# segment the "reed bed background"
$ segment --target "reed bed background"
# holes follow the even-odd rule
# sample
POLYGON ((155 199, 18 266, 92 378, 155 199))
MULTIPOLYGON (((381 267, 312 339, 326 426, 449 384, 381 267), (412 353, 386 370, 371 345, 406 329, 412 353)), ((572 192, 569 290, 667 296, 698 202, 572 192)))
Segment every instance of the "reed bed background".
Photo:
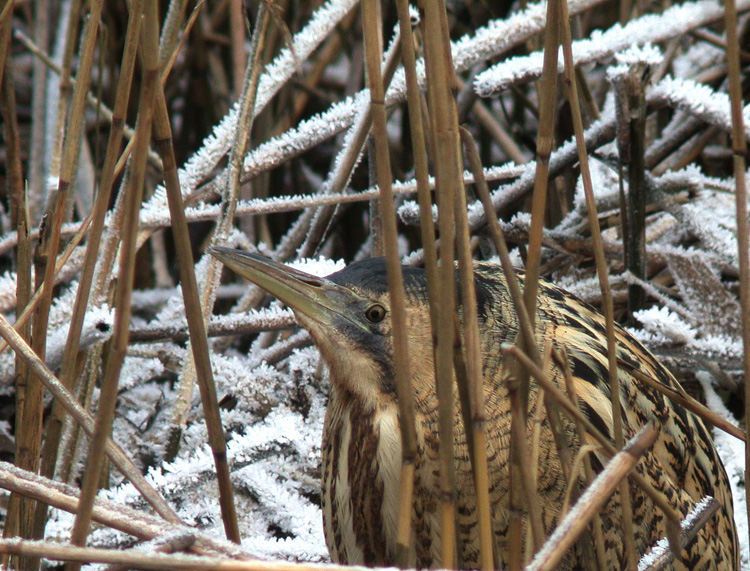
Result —
MULTIPOLYGON (((474 313, 466 310, 460 350, 453 349, 456 303, 472 308, 471 287, 454 293, 452 265, 437 261, 457 259, 465 280, 474 258, 527 268, 528 279, 513 295, 518 312, 533 315, 537 276, 559 283, 625 325, 665 362, 704 407, 695 408, 712 424, 732 482, 745 565, 748 569, 745 412, 750 404, 750 297, 745 169, 747 126, 743 124, 750 2, 631 3, 582 0, 541 4, 464 2, 380 3, 374 0, 284 1, 62 2, 0 2, 1 143, 0 276, 0 438, 3 535, 56 542, 2 540, 0 550, 16 566, 34 570, 41 558, 153 568, 285 568, 327 561, 319 510, 319 447, 327 377, 306 333, 295 330, 291 313, 226 273, 204 250, 210 244, 250 249, 323 275, 365 256, 386 255, 392 299, 400 298, 399 262, 426 266, 436 330, 438 385, 444 411, 440 430, 452 431, 450 385, 454 374, 471 389, 462 397, 473 432, 476 487, 483 494, 483 423, 474 313)), ((543 381, 544 356, 527 327, 511 356, 519 384, 543 381)), ((517 556, 520 569, 537 549, 551 550, 547 569, 574 534, 566 528, 547 543, 532 533, 517 556)), ((399 326, 394 332, 403 419, 410 417, 408 358, 399 326)), ((529 470, 521 408, 513 428, 513 478, 522 481, 529 470)), ((450 534, 452 450, 446 441, 441 484, 446 537, 450 534)), ((629 468, 624 455, 611 463, 616 487, 629 468)), ((595 504, 581 505, 571 518, 595 517, 595 504)), ((403 422, 406 459, 414 423, 403 422)), ((488 513, 482 513, 482 535, 489 544, 488 513)), ((594 503, 612 493, 612 488, 593 491, 594 503)), ((533 514, 518 488, 517 507, 533 514)), ((483 568, 491 568, 491 549, 484 547, 483 568)), ((400 521, 406 546, 409 509, 400 521)), ((401 480, 408 483, 413 466, 405 462, 401 480)), ((617 433, 613 454, 627 444, 617 433)))

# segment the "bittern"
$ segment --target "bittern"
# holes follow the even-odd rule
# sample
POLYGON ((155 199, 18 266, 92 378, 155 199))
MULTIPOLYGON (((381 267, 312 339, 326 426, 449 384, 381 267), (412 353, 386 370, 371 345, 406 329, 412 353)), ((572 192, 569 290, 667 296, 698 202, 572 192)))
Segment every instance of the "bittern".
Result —
MULTIPOLYGON (((209 251, 226 265, 291 307, 300 325, 308 330, 330 371, 331 384, 322 442, 322 505, 325 536, 332 560, 339 563, 378 566, 395 564, 397 522, 399 475, 402 460, 385 260, 368 258, 322 279, 255 255, 224 248, 213 248, 209 251)), ((684 516, 704 497, 711 496, 720 502, 719 510, 673 564, 673 569, 739 569, 739 553, 729 481, 706 426, 700 419, 637 379, 634 370, 675 389, 678 381, 637 341, 619 326, 616 331, 622 417, 625 436, 630 436, 651 419, 659 429, 658 439, 635 468, 684 516)), ((508 564, 510 403, 500 346, 515 341, 519 328, 504 274, 498 265, 477 262, 474 266, 486 412, 489 485, 496 569, 508 564)), ((438 406, 425 271, 404 266, 407 332, 416 415, 418 450, 415 471, 410 564, 420 568, 440 566, 441 540, 438 507, 438 406)), ((595 427, 612 439, 613 430, 604 318, 593 307, 553 284, 540 282, 536 318, 536 337, 540 347, 549 341, 569 362, 581 409, 595 427)), ((479 568, 478 522, 470 458, 457 404, 454 438, 456 458, 457 567, 479 568)), ((550 534, 559 518, 568 484, 548 417, 541 421, 536 488, 545 532, 550 534)), ((642 554, 667 533, 666 518, 639 486, 630 484, 636 550, 642 554)), ((625 569, 626 556, 622 534, 620 500, 616 492, 600 512, 607 569, 625 569)), ((564 558, 562 569, 578 569, 589 566, 591 534, 585 534, 564 558)), ((529 395, 529 419, 538 418, 540 388, 532 382, 529 395)), ((558 364, 549 372, 553 381, 565 389, 563 372, 558 364)), ((580 446, 578 440, 572 421, 563 421, 565 435, 580 446)), ((596 471, 606 464, 607 458, 596 451, 592 463, 596 471)))

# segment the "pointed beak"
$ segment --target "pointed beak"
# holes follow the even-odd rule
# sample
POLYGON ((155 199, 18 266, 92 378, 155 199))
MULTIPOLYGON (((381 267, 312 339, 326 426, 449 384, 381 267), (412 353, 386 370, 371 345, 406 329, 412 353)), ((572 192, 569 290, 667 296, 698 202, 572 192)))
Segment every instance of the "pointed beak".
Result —
POLYGON ((220 247, 210 247, 206 250, 225 265, 241 276, 260 287, 293 309, 296 313, 300 313, 314 321, 323 324, 331 324, 332 313, 342 314, 344 309, 332 299, 331 293, 345 289, 328 280, 286 266, 259 255, 245 252, 240 250, 220 247))

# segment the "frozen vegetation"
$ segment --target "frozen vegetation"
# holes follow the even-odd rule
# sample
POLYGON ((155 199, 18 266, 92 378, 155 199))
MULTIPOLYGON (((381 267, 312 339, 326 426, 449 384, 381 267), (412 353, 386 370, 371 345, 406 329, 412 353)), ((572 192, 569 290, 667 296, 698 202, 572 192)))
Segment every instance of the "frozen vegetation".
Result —
MULTIPOLYGON (((624 316, 628 285, 640 285, 647 293, 648 307, 636 313, 628 329, 682 378, 690 381, 710 408, 737 425, 741 387, 742 347, 734 183, 727 153, 731 118, 726 84, 712 75, 726 63, 724 50, 692 33, 722 18, 723 5, 712 0, 684 3, 603 29, 591 29, 573 44, 573 53, 595 99, 586 126, 593 180, 617 310, 624 316), (624 271, 619 216, 620 193, 629 191, 618 175, 614 86, 636 66, 648 67, 652 75, 644 96, 650 111, 647 158, 646 280, 624 271), (696 127, 678 146, 669 147, 688 123, 696 127)), ((209 340, 244 548, 262 558, 312 562, 328 562, 320 511, 320 441, 328 387, 327 373, 305 331, 297 331, 290 311, 225 274, 219 285, 201 249, 195 262, 198 280, 222 310, 207 321, 224 333, 209 340)), ((244 182, 276 170, 291 169, 308 183, 299 189, 293 184, 263 197, 242 196, 235 208, 240 222, 221 245, 258 250, 316 275, 329 275, 351 260, 371 256, 370 213, 361 204, 377 195, 365 175, 345 172, 345 159, 354 152, 357 165, 368 152, 350 148, 367 112, 368 90, 342 91, 314 111, 252 146, 242 163, 244 182), (264 235, 255 219, 271 214, 286 221, 264 235), (329 170, 313 162, 324 151, 329 170)), ((185 522, 223 538, 214 466, 197 385, 184 382, 191 374, 182 292, 174 283, 164 287, 142 288, 134 293, 133 339, 120 378, 113 435, 185 522), (179 427, 178 447, 169 439, 179 427)), ((542 67, 541 45, 531 41, 544 27, 545 5, 531 4, 454 38, 453 60, 467 86, 465 91, 503 124, 512 119, 520 89, 536 104, 537 92, 525 84, 539 79, 542 67), (535 48, 517 56, 519 46, 535 48)), ((602 301, 592 259, 590 232, 574 140, 567 131, 550 158, 551 171, 565 186, 569 204, 544 231, 544 276, 596 306, 602 301)), ((189 222, 215 221, 224 211, 219 199, 227 184, 226 156, 234 144, 240 105, 233 105, 178 170, 189 222)), ((347 20, 355 1, 331 0, 322 4, 266 68, 259 81, 256 110, 270 109, 275 97, 297 76, 307 77, 317 52, 347 20)), ((536 168, 533 145, 522 148, 523 163, 513 163, 507 150, 489 145, 484 166, 505 234, 513 246, 527 243, 531 217, 521 206, 533 187, 536 168)), ((47 356, 50 367, 59 371, 83 259, 80 246, 61 273, 61 288, 51 310, 47 356)), ((715 429, 716 442, 732 481, 744 569, 750 570, 742 443, 715 429)), ((414 171, 409 167, 395 181, 404 264, 421 262, 414 171)), ((93 296, 84 327, 84 347, 97 346, 111 334, 114 315, 105 295, 93 296)), ((139 212, 144 237, 171 224, 165 188, 157 185, 139 212)), ((402 68, 397 68, 385 100, 394 110, 388 127, 395 145, 403 135, 406 83, 402 68)), ((100 494, 119 504, 148 509, 140 495, 113 469, 110 488, 100 494)), ((477 239, 476 257, 494 257, 483 227, 483 208, 470 194, 467 217, 477 239)), ((17 277, 10 268, 0 278, 0 308, 9 317, 15 310, 17 277)), ((45 529, 48 539, 67 540, 74 516, 55 509, 45 529)), ((91 534, 90 543, 100 546, 128 546, 133 538, 100 525, 91 534)), ((14 358, 8 350, 0 356, 0 396, 13 395, 14 358)), ((331 58, 326 78, 343 82, 353 66, 348 53, 331 58)), ((533 139, 537 124, 532 112, 522 109, 520 124, 505 126, 533 139)), ((8 258, 18 243, 12 228, 0 236, 0 255, 8 258)), ((597 9, 600 0, 572 0, 569 9, 573 16, 597 9)), ((87 443, 83 438, 76 449, 72 481, 79 479, 87 443)), ((2 419, 0 437, 11 439, 9 423, 2 419)), ((77 222, 62 226, 67 237, 78 229, 77 222)), ((95 410, 99 388, 92 386, 89 397, 95 410)), ((481 129, 470 115, 466 120, 475 135, 481 129)), ((515 248, 513 258, 522 265, 525 253, 515 248)), ((417 64, 420 82, 424 82, 424 63, 417 64)), ((750 112, 745 108, 746 133, 750 128, 750 112)), ((738 9, 750 8, 750 0, 741 0, 738 9)), ((114 209, 105 227, 114 228, 114 209)), ((394 27, 384 43, 391 46, 394 27)))

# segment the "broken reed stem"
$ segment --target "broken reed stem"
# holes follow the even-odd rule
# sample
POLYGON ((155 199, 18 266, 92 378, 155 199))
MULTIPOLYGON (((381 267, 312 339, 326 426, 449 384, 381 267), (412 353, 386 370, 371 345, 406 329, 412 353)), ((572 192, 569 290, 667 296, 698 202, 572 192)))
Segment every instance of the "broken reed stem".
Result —
MULTIPOLYGON (((735 0, 727 0, 725 4, 725 16, 727 43, 727 56, 730 102, 732 125, 732 144, 735 187, 738 252, 740 275, 741 328, 743 344, 743 356, 745 411, 745 420, 750 419, 750 230, 748 222, 748 210, 747 187, 745 174, 747 145, 745 137, 739 46, 737 27, 737 12, 735 0)), ((750 437, 745 442, 745 474, 750 474, 750 437)), ((745 489, 747 512, 746 517, 750 526, 750 489, 746 485, 745 489)))
MULTIPOLYGON (((99 190, 91 215, 91 224, 83 267, 80 276, 71 318, 71 325, 67 337, 60 376, 61 383, 69 390, 74 391, 81 334, 100 246, 107 211, 115 178, 114 170, 123 136, 124 121, 129 101, 137 50, 137 40, 140 30, 141 17, 131 17, 142 12, 142 0, 134 0, 130 7, 131 16, 128 20, 122 63, 118 83, 112 122, 99 190)), ((65 411, 60 402, 54 399, 51 415, 47 424, 42 459, 41 474, 50 478, 54 472, 65 411)), ((46 507, 40 505, 37 511, 37 526, 43 527, 46 523, 47 512, 46 507)))
MULTIPOLYGON (((13 62, 7 58, 10 42, 11 24, 13 2, 6 2, 0 15, 0 115, 3 119, 7 158, 6 161, 8 192, 11 205, 11 220, 18 232, 18 246, 16 255, 16 317, 30 300, 32 288, 31 277, 32 256, 29 229, 27 194, 24 190, 23 173, 21 158, 21 148, 13 74, 13 62)), ((7 515, 3 532, 4 536, 18 535, 22 527, 28 532, 28 513, 32 504, 17 494, 12 494, 7 509, 7 515)), ((26 386, 34 379, 30 369, 19 355, 15 355, 15 393, 16 426, 25 426, 23 414, 26 386)), ((19 325, 18 331, 24 341, 29 342, 31 335, 30 324, 19 325)), ((21 454, 21 437, 16 431, 15 458, 19 462, 21 454)), ((4 567, 16 566, 20 562, 10 561, 8 557, 3 557, 1 562, 4 567)))
MULTIPOLYGON (((434 340, 436 333, 436 326, 438 322, 437 303, 439 289, 435 232, 432 210, 427 156, 426 139, 424 129, 425 124, 422 113, 422 97, 417 78, 413 31, 408 0, 396 0, 401 40, 400 52, 405 74, 407 90, 407 101, 416 180, 420 215, 420 226, 428 288, 427 287, 432 335, 434 340)), ((402 508, 399 512, 397 532, 397 544, 396 563, 400 566, 406 559, 405 549, 409 546, 411 538, 411 508, 406 514, 402 508)), ((413 486, 413 474, 410 478, 402 469, 400 493, 402 498, 412 495, 413 491, 405 488, 413 486)))
MULTIPOLYGON (((523 292, 525 305, 532 328, 535 321, 535 312, 549 173, 549 161, 553 145, 555 104, 557 93, 559 30, 560 9, 556 2, 549 2, 547 6, 544 45, 544 56, 542 76, 538 89, 539 101, 539 126, 537 135, 536 170, 532 201, 531 224, 523 292)), ((511 510, 510 527, 511 545, 521 540, 522 521, 520 516, 524 503, 528 507, 535 551, 539 549, 544 541, 544 530, 541 526, 541 516, 531 509, 532 499, 537 491, 528 489, 531 482, 522 475, 525 468, 519 465, 526 462, 526 427, 528 410, 529 380, 523 368, 513 365, 517 383, 516 388, 518 399, 511 399, 520 410, 511 415, 511 427, 510 498, 511 510)), ((521 563, 518 559, 519 553, 517 549, 511 561, 511 568, 520 568, 521 563)), ((524 340, 520 338, 519 342, 526 351, 524 340)))
MULTIPOLYGON (((225 244, 234 225, 237 202, 240 197, 242 164, 250 145, 255 113, 255 102, 270 16, 264 3, 258 6, 257 20, 251 40, 250 54, 244 74, 245 80, 234 138, 234 144, 230 150, 225 184, 221 191, 222 198, 219 215, 215 219, 216 228, 212 238, 212 244, 225 244)), ((175 406, 172 412, 166 448, 166 459, 172 461, 178 453, 190 408, 196 379, 203 396, 204 392, 208 400, 203 400, 203 406, 212 409, 204 411, 210 439, 217 447, 214 452, 217 465, 226 463, 224 438, 217 407, 210 403, 216 400, 209 358, 199 348, 200 360, 193 347, 182 367, 175 406), (211 388, 203 384, 210 378, 211 388)), ((205 338, 205 322, 212 310, 221 269, 220 262, 209 256, 203 284, 199 293, 186 307, 194 304, 200 315, 205 338)), ((229 482, 228 469, 222 468, 220 482, 223 509, 226 514, 226 531, 235 541, 239 540, 234 503, 229 482)), ((177 169, 175 164, 169 167, 175 172, 167 175, 165 165, 165 179, 178 190, 170 189, 165 183, 170 211, 179 203, 181 225, 187 225, 177 169)), ((187 240, 187 245, 182 250, 182 256, 190 257, 190 273, 194 274, 194 263, 188 235, 180 230, 181 240, 187 240)), ((171 140, 171 129, 165 103, 160 109, 161 122, 166 123, 165 136, 171 140)), ((192 290, 193 284, 189 285, 181 278, 184 287, 192 290)), ((166 46, 160 46, 160 52, 167 53, 166 46)), ((197 280, 190 278, 198 292, 197 280)))
MULTIPOLYGON (((153 110, 159 81, 158 52, 151 53, 149 47, 142 42, 143 77, 131 170, 125 205, 124 225, 121 245, 117 284, 114 297, 115 322, 103 376, 93 436, 90 444, 84 473, 80 503, 71 534, 71 543, 84 546, 89 530, 94 500, 99 487, 102 462, 114 415, 120 371, 127 352, 130 317, 132 309, 131 299, 135 270, 136 240, 138 231, 139 213, 143 195, 148 147, 151 139, 153 110)), ((142 39, 147 40, 150 31, 158 25, 158 17, 155 4, 145 3, 143 15, 142 39)), ((78 569, 77 565, 68 564, 69 569, 78 569)))
MULTIPOLYGON (((578 416, 582 416, 579 399, 567 356, 565 352, 559 352, 555 351, 554 356, 563 372, 568 399, 575 406, 578 416)), ((595 514, 593 518, 593 523, 592 527, 594 544, 598 566, 601 571, 607 568, 606 555, 606 550, 603 535, 603 528, 599 514, 595 514)), ((585 481, 590 484, 594 479, 596 475, 591 464, 589 454, 584 454, 582 461, 584 466, 585 476, 585 481)), ((587 441, 585 425, 577 418, 574 420, 581 450, 585 446, 587 441)))
POLYGON ((394 359, 398 402, 402 460, 400 476, 399 505, 399 543, 397 547, 398 565, 405 568, 410 564, 411 547, 409 543, 412 536, 404 532, 411 529, 412 496, 417 447, 413 390, 411 382, 403 275, 398 246, 398 237, 395 208, 392 188, 390 154, 386 126, 385 91, 381 69, 382 53, 381 17, 379 0, 363 0, 362 5, 362 14, 368 87, 370 91, 376 177, 380 193, 379 208, 384 243, 393 340, 394 359))
MULTIPOLYGON (((617 362, 612 293, 610 289, 596 205, 588 162, 584 132, 575 78, 575 64, 573 59, 567 2, 563 0, 559 0, 561 15, 560 23, 563 36, 562 44, 564 59, 565 79, 564 83, 570 104, 583 185, 588 212, 589 223, 594 249, 594 255, 602 296, 603 313, 605 317, 609 376, 612 408, 614 442, 617 449, 622 449, 624 443, 617 362)), ((620 487, 623 533, 627 562, 626 569, 634 569, 637 563, 633 524, 633 515, 628 482, 623 480, 620 487)))
MULTIPOLYGON (((475 187, 483 205, 494 244, 500 258, 507 284, 518 318, 523 346, 534 362, 541 366, 542 360, 534 336, 534 325, 528 314, 517 275, 510 259, 506 243, 492 204, 477 148, 469 131, 462 128, 460 132, 466 155, 475 179, 475 187)), ((536 491, 531 478, 521 477, 521 484, 518 488, 523 488, 528 502, 530 515, 535 536, 538 540, 537 546, 541 546, 544 534, 539 506, 536 500, 536 491)), ((522 456, 519 460, 518 452, 525 454, 526 418, 513 414, 511 422, 516 422, 516 433, 521 432, 520 441, 514 446, 515 438, 513 429, 511 429, 511 460, 515 459, 515 466, 520 466, 522 472, 524 463, 529 464, 522 456)), ((519 518, 519 525, 511 525, 510 556, 511 567, 520 568, 522 564, 522 538, 519 518)), ((515 407, 519 406, 515 391, 515 385, 508 388, 512 396, 512 402, 515 407)), ((525 373, 517 366, 513 374, 517 377, 525 373)), ((520 506, 522 498, 516 497, 514 501, 520 506)))
POLYGON ((574 543, 587 527, 591 519, 611 496, 634 467, 640 458, 653 445, 658 433, 650 421, 640 430, 616 456, 609 461, 604 469, 587 488, 578 501, 557 525, 556 529, 525 571, 550 571, 555 569, 566 552, 574 543))
POLYGON ((558 52, 560 41, 560 22, 561 16, 560 7, 557 2, 549 2, 547 6, 544 39, 544 47, 542 76, 538 86, 539 108, 539 124, 537 136, 536 161, 536 168, 532 198, 532 221, 529 233, 528 256, 526 263, 526 277, 524 281, 524 299, 532 324, 535 320, 535 311, 546 203, 549 178, 549 162, 554 143, 555 105, 557 98, 558 52))
MULTIPOLYGON (((197 281, 190 237, 178 175, 168 111, 162 84, 158 82, 156 89, 156 108, 154 126, 156 145, 163 162, 165 185, 172 222, 172 229, 177 257, 186 317, 190 334, 190 344, 194 366, 193 372, 197 376, 209 442, 211 447, 216 471, 222 520, 227 538, 239 544, 241 539, 233 491, 227 459, 227 450, 206 335, 206 328, 197 281)), ((154 26, 146 28, 145 49, 154 51, 158 50, 158 30, 154 26)), ((260 4, 258 13, 259 25, 255 31, 262 34, 268 22, 266 5, 260 4)), ((249 105, 252 113, 254 97, 249 105)), ((208 283, 206 289, 214 289, 208 283)))
MULTIPOLYGON (((372 103, 369 102, 366 111, 359 114, 355 122, 349 129, 351 135, 347 137, 348 142, 334 161, 335 167, 333 174, 329 176, 324 186, 325 194, 333 194, 342 195, 350 181, 354 170, 363 153, 363 149, 372 128, 372 103)), ((317 209, 312 220, 310 229, 299 252, 297 257, 311 257, 319 249, 331 222, 331 218, 336 210, 335 204, 317 209)), ((401 43, 400 32, 398 32, 387 54, 383 74, 383 90, 387 90, 398 67, 401 43)))
POLYGON ((456 564, 455 493, 454 436, 454 403, 453 388, 454 376, 453 349, 454 345, 456 304, 454 256, 454 198, 456 193, 463 192, 461 155, 458 146, 458 119, 454 94, 456 88, 445 4, 441 1, 420 1, 420 6, 424 18, 423 27, 427 97, 435 160, 434 165, 438 210, 438 224, 441 240, 438 293, 431 299, 438 299, 435 360, 437 386, 440 447, 439 503, 441 538, 441 567, 450 568, 456 564))
POLYGON ((494 569, 492 528, 490 506, 486 435, 486 420, 484 400, 484 390, 476 292, 465 193, 460 192, 455 194, 456 245, 458 259, 461 299, 462 320, 457 320, 460 329, 456 332, 460 344, 456 361, 460 359, 464 361, 466 376, 466 391, 459 390, 459 396, 465 395, 469 399, 461 398, 464 423, 474 476, 480 547, 480 568, 486 571, 494 569))

